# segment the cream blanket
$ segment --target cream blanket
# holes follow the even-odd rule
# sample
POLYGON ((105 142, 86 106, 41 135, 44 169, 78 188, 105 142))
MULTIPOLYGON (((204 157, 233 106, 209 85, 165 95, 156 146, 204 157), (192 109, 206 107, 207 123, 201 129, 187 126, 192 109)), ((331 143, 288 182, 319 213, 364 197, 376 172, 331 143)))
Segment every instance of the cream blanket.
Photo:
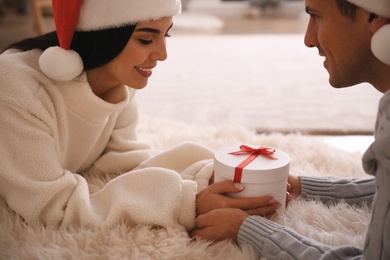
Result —
MULTIPOLYGON (((52 230, 39 227, 27 227, 20 218, 8 209, 3 199, 0 199, 0 259, 203 259, 256 259, 249 247, 240 248, 228 241, 212 244, 205 241, 192 241, 187 234, 174 230, 143 226, 129 226, 125 224, 120 224, 108 229, 97 229, 75 228, 65 231, 52 230)), ((265 145, 277 148, 289 154, 291 158, 291 172, 295 174, 303 174, 317 176, 333 175, 338 176, 366 176, 361 167, 361 153, 350 153, 313 140, 311 137, 297 134, 285 135, 278 134, 256 135, 254 131, 233 126, 219 125, 202 126, 190 125, 180 122, 149 118, 143 118, 139 126, 139 137, 150 142, 155 148, 167 149, 182 141, 194 141, 207 145, 213 149, 238 144, 244 144, 265 145)), ((364 241, 364 234, 371 214, 367 207, 359 208, 353 208, 342 203, 329 207, 313 202, 294 201, 277 221, 294 229, 303 235, 308 236, 330 245, 350 244, 361 247, 364 241)), ((95 191, 110 179, 110 175, 105 179, 91 178, 91 192, 95 191)))

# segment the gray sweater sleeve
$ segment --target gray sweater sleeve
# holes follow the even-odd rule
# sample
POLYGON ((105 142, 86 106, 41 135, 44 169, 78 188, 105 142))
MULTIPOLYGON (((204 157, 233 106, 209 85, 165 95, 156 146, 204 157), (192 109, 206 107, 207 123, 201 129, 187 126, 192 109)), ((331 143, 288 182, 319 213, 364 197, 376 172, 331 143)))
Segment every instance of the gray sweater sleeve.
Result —
MULTIPOLYGON (((326 260, 349 259, 363 259, 362 250, 351 246, 331 247, 306 237, 300 235, 292 229, 278 224, 258 216, 251 216, 244 222, 239 231, 238 240, 239 244, 250 244, 255 250, 259 257, 264 257, 268 260, 279 259, 287 260, 294 259, 307 259, 326 260)), ((358 205, 364 203, 371 204, 373 200, 376 190, 375 178, 347 178, 325 177, 316 177, 300 176, 302 192, 301 197, 305 199, 317 199, 325 203, 336 203, 342 201, 352 205, 358 205)))
POLYGON ((242 225, 238 235, 238 243, 251 245, 259 257, 264 257, 268 260, 273 260, 280 259, 287 260, 300 259, 332 260, 343 259, 362 259, 362 250, 351 246, 333 247, 327 246, 309 238, 303 237, 296 232, 289 228, 285 227, 259 216, 250 216, 242 225))
POLYGON ((336 203, 343 201, 351 205, 360 205, 364 203, 371 205, 375 195, 376 189, 375 177, 365 178, 347 178, 325 177, 317 177, 299 176, 301 183, 301 197, 307 200, 312 199, 316 199, 321 201, 326 204, 332 203, 336 203))
MULTIPOLYGON (((381 100, 375 131, 376 133, 374 142, 363 156, 363 166, 366 172, 377 177, 364 179, 348 179, 308 177, 301 177, 302 193, 303 198, 315 198, 328 203, 337 202, 342 199, 351 204, 358 204, 364 202, 371 202, 374 198, 371 221, 368 228, 364 248, 365 259, 390 259, 390 147, 390 90, 381 100)), ((363 259, 362 250, 351 246, 331 247, 300 235, 293 230, 258 216, 250 216, 241 226, 238 237, 239 244, 247 243, 254 248, 258 256, 262 256, 269 260, 281 259, 285 260, 294 259, 314 259, 318 260, 351 259, 363 259)))

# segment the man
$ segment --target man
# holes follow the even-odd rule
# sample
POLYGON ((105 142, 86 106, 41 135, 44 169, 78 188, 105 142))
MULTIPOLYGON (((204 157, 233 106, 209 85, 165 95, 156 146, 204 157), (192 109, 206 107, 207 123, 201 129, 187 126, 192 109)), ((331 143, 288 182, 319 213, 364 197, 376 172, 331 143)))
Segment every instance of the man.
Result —
POLYGON ((347 202, 358 203, 371 200, 375 196, 372 207, 372 218, 367 231, 365 244, 363 249, 356 248, 351 246, 331 247, 300 235, 290 229, 259 216, 250 216, 246 213, 237 209, 218 209, 197 217, 197 229, 192 232, 191 236, 219 240, 229 238, 235 240, 240 244, 247 243, 253 246, 258 255, 270 259, 370 259, 390 259, 390 97, 390 0, 305 0, 306 10, 310 17, 304 43, 309 47, 316 47, 320 55, 325 57, 324 66, 329 74, 329 82, 333 87, 338 88, 351 86, 364 82, 368 82, 384 95, 380 101, 377 121, 375 129, 375 140, 364 154, 363 159, 363 166, 366 172, 376 177, 369 179, 347 179, 304 177, 289 176, 290 192, 294 197, 300 196, 304 198, 317 198, 323 201, 334 201, 347 193, 351 196, 347 202))

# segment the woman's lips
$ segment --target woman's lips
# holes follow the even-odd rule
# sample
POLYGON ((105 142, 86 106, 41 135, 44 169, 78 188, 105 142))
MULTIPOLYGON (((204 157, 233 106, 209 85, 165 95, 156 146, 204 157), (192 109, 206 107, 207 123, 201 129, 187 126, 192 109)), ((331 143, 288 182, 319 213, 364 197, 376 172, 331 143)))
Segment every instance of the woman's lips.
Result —
POLYGON ((139 73, 141 76, 146 77, 150 77, 152 74, 152 69, 154 68, 144 68, 137 66, 135 66, 135 68, 139 73))

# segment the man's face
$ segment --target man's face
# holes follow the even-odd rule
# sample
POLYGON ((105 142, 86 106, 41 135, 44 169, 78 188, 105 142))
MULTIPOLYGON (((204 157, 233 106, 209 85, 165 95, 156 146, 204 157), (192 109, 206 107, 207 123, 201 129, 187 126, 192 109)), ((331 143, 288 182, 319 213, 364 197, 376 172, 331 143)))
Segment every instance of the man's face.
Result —
POLYGON ((369 13, 359 8, 357 9, 356 18, 352 19, 341 15, 339 11, 335 0, 305 0, 306 10, 310 17, 305 37, 305 45, 309 47, 316 47, 319 51, 319 55, 325 57, 324 66, 329 74, 329 82, 333 87, 340 88, 350 86, 364 82, 370 77, 369 66, 372 55, 370 48, 370 42, 371 36, 368 19, 369 13))

